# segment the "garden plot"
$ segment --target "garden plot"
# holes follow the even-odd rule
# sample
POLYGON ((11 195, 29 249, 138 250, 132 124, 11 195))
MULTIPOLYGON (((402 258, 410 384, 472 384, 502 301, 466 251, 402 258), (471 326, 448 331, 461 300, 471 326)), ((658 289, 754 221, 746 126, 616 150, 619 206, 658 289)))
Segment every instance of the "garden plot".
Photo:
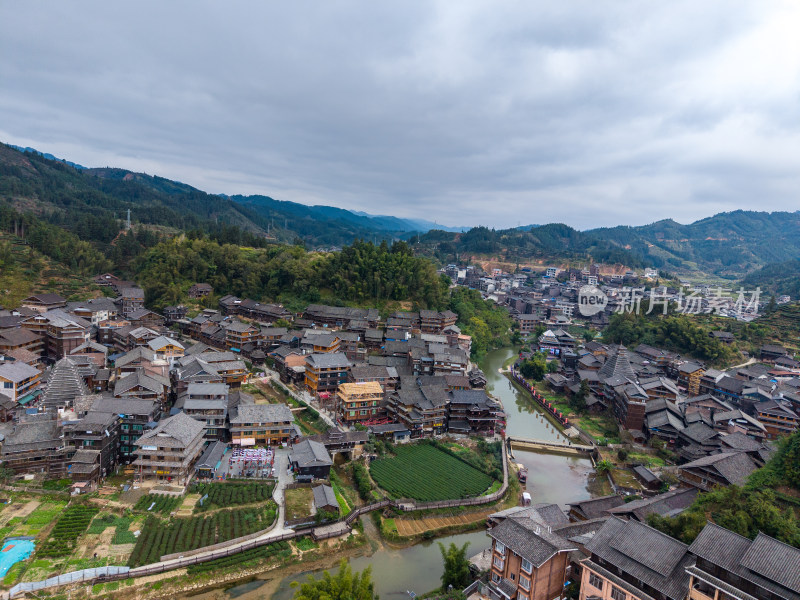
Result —
POLYGON ((494 482, 493 478, 461 460, 428 444, 418 444, 395 447, 393 456, 373 461, 370 467, 370 474, 375 482, 395 498, 410 498, 421 501, 435 501, 467 498, 477 496, 488 490, 494 482))

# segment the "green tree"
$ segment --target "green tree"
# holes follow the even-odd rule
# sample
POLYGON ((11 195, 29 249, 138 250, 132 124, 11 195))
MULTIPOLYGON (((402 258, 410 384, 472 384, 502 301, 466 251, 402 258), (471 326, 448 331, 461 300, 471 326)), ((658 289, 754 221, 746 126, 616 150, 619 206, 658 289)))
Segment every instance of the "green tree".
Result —
POLYGON ((326 570, 320 579, 316 579, 310 574, 306 583, 293 582, 292 585, 295 589, 293 600, 379 600, 374 591, 374 585, 371 579, 371 566, 360 573, 354 573, 346 559, 341 559, 338 574, 332 575, 326 570))
POLYGON ((460 590, 469 585, 472 579, 469 568, 469 561, 466 554, 469 543, 469 541, 459 548, 455 543, 451 543, 447 549, 441 542, 439 545, 444 564, 444 570, 441 578, 442 584, 441 591, 448 591, 451 585, 453 589, 460 590))
POLYGON ((525 377, 537 381, 541 381, 547 371, 547 362, 543 353, 536 353, 528 359, 522 362, 519 369, 521 374, 525 377))
POLYGON ((596 472, 603 474, 610 472, 613 466, 609 460, 605 459, 604 460, 598 461, 596 467, 596 472))

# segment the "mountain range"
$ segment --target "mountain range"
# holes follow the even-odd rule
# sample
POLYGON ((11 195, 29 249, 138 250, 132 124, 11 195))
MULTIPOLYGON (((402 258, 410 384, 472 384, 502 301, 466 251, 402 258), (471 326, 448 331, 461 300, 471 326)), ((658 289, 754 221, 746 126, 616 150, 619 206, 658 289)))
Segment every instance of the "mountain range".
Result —
POLYGON ((28 148, 20 149, 0 144, 0 197, 22 211, 29 211, 88 240, 109 243, 117 235, 130 209, 133 222, 168 233, 195 230, 210 233, 225 229, 228 240, 290 242, 299 240, 311 248, 327 248, 345 245, 358 238, 374 241, 414 238, 416 251, 446 262, 459 258, 495 256, 510 262, 549 261, 564 264, 587 261, 614 263, 631 267, 654 267, 679 274, 697 272, 734 279, 771 264, 800 259, 800 212, 774 212, 738 211, 723 213, 685 225, 668 219, 647 225, 610 227, 581 231, 563 224, 531 225, 510 229, 447 227, 421 219, 409 219, 351 211, 330 206, 310 206, 260 195, 232 196, 210 194, 183 183, 119 168, 86 168, 28 148))

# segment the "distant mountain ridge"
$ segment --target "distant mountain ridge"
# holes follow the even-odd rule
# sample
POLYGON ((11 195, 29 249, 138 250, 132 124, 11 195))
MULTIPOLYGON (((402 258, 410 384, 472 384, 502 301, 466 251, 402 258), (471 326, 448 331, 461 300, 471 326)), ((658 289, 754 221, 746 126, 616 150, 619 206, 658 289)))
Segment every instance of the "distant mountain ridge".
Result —
POLYGON ((414 249, 445 263, 464 256, 495 256, 512 263, 531 259, 568 264, 595 262, 615 263, 635 267, 651 266, 680 274, 700 271, 734 280, 765 266, 800 259, 800 212, 763 212, 738 210, 719 214, 684 225, 668 219, 641 226, 616 226, 580 231, 564 224, 528 225, 507 229, 445 227, 425 220, 376 215, 329 206, 311 206, 261 195, 253 196, 209 194, 184 183, 118 168, 87 168, 29 148, 20 149, 0 144, 0 197, 21 209, 47 215, 48 221, 76 233, 79 237, 110 243, 129 209, 134 222, 180 231, 198 229, 209 233, 227 228, 225 239, 242 239, 234 230, 280 242, 302 241, 311 248, 341 247, 359 238, 374 241, 415 238, 414 249))
POLYGON ((667 219, 647 225, 609 227, 580 231, 563 224, 534 225, 501 230, 475 228, 463 234, 431 230, 420 239, 426 251, 443 261, 452 260, 455 256, 488 255, 496 256, 508 262, 517 262, 531 259, 567 262, 577 260, 618 263, 632 267, 654 267, 677 273, 703 272, 734 280, 766 265, 800 258, 800 212, 762 212, 738 210, 719 214, 685 225, 667 219))

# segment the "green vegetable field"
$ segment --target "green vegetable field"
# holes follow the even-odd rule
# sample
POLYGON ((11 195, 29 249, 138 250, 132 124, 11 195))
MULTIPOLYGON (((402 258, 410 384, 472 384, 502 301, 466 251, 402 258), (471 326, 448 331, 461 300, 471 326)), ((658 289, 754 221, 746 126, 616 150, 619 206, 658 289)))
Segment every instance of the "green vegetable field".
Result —
POLYGON ((373 461, 370 467, 370 473, 375 482, 394 497, 405 497, 423 501, 433 501, 464 498, 476 496, 487 490, 493 483, 493 478, 462 461, 428 444, 399 446, 394 449, 396 456, 373 461))

